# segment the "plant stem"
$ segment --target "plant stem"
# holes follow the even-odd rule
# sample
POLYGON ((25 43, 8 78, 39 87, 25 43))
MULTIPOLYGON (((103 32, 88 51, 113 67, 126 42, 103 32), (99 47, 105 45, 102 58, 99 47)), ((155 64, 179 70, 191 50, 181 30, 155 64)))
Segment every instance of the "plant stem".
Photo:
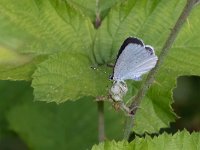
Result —
POLYGON ((135 116, 128 116, 126 119, 124 133, 124 140, 127 140, 128 142, 130 134, 132 130, 134 119, 133 117, 135 116))
POLYGON ((105 137, 104 121, 104 101, 97 101, 98 109, 98 136, 99 142, 100 142, 104 141, 105 137))
POLYGON ((97 30, 100 26, 101 24, 100 12, 99 7, 99 1, 101 0, 96 0, 96 17, 94 25, 97 30))
MULTIPOLYGON (((130 106, 130 110, 134 110, 130 113, 133 115, 136 113, 137 109, 141 102, 147 92, 147 91, 154 81, 155 74, 157 73, 160 67, 168 53, 180 30, 187 18, 191 11, 193 7, 198 1, 199 0, 187 0, 187 2, 181 14, 171 32, 162 49, 157 62, 156 66, 151 70, 146 79, 144 84, 138 92, 137 94, 132 101, 131 105, 130 106)), ((134 123, 134 118, 132 117, 128 117, 126 121, 125 129, 124 133, 124 138, 126 141, 129 137, 134 123), (127 125, 128 124, 130 125, 127 125)))

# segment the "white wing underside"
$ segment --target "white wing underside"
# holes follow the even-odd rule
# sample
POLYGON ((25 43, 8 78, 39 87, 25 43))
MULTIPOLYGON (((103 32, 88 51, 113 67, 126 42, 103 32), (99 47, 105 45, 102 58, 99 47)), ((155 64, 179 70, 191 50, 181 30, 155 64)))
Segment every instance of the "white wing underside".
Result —
POLYGON ((115 64, 113 80, 125 80, 129 79, 138 80, 141 76, 149 71, 153 68, 154 68, 156 63, 158 59, 156 55, 154 53, 152 54, 148 51, 143 46, 130 43, 132 44, 128 44, 122 52, 117 60, 116 64, 115 64))

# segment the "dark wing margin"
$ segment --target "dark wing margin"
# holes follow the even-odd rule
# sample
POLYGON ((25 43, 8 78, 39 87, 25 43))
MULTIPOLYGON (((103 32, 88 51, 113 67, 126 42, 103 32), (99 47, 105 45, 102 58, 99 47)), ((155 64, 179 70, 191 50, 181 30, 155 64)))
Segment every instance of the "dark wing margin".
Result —
MULTIPOLYGON (((144 44, 142 40, 138 38, 134 37, 129 37, 125 40, 124 41, 119 50, 117 56, 115 63, 116 65, 117 59, 118 59, 120 55, 128 44, 130 44, 130 43, 139 45, 144 46, 144 44)), ((109 78, 111 81, 113 78, 114 73, 114 69, 113 67, 113 72, 111 76, 109 78)))
POLYGON ((117 60, 118 58, 127 45, 131 43, 139 45, 144 46, 144 44, 142 40, 134 37, 128 37, 123 43, 121 46, 117 55, 117 60))

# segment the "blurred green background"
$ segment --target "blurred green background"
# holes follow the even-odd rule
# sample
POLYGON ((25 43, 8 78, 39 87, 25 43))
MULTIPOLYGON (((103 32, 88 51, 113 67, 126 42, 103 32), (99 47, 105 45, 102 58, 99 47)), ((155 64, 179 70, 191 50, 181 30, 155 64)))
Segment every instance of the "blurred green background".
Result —
MULTIPOLYGON (((8 81, 0 81, 0 150, 16 150, 41 149, 56 149, 54 148, 63 149, 86 149, 91 147, 94 143, 98 143, 97 134, 97 113, 96 102, 91 97, 87 97, 75 102, 65 102, 64 104, 58 105, 54 103, 36 102, 33 101, 32 89, 29 82, 20 81, 16 82, 8 81)), ((200 127, 200 78, 197 76, 182 76, 178 78, 177 87, 174 88, 173 93, 174 100, 173 107, 175 111, 180 117, 175 123, 171 123, 170 128, 165 129, 161 129, 161 132, 166 131, 170 133, 174 133, 178 130, 186 129, 191 132, 194 131, 199 131, 200 127)), ((106 104, 105 114, 106 116, 106 131, 108 139, 120 139, 123 128, 123 114, 115 112, 108 102, 106 104)))
MULTIPOLYGON (((31 87, 29 82, 20 81, 16 82, 8 81, 0 81, 0 93, 1 97, 0 102, 0 150, 8 150, 39 149, 46 149, 50 150, 57 149, 61 150, 68 149, 85 149, 90 148, 94 143, 98 143, 97 124, 97 106, 95 100, 90 97, 85 97, 75 102, 69 101, 59 105, 52 103, 33 101, 33 91, 31 87)), ((106 131, 108 139, 119 139, 121 137, 123 124, 122 118, 123 114, 114 112, 110 103, 106 103, 105 113, 106 131)))

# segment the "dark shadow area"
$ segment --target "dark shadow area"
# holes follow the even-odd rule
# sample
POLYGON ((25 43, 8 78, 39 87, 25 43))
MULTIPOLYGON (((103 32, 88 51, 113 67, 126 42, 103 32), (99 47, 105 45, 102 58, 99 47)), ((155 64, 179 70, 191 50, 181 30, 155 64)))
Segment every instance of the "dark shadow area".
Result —
POLYGON ((172 133, 176 132, 178 130, 188 129, 186 130, 190 132, 196 131, 200 131, 200 77, 198 76, 182 76, 178 78, 177 83, 177 87, 173 90, 173 94, 174 102, 172 106, 175 112, 180 118, 175 121, 177 122, 171 123, 171 124, 170 128, 162 130, 172 133))
POLYGON ((11 133, 9 133, 0 140, 0 150, 28 150, 28 148, 24 142, 19 138, 21 137, 17 137, 19 136, 11 131, 9 132, 11 133))
POLYGON ((23 99, 26 99, 32 93, 32 89, 28 87, 30 87, 30 82, 20 81, 14 81, 16 82, 10 81, 0 81, 0 94, 1 92, 0 101, 0 150, 28 150, 28 148, 25 143, 19 136, 19 135, 10 129, 10 126, 7 120, 6 116, 9 111, 14 107, 21 104, 23 101, 23 99))

